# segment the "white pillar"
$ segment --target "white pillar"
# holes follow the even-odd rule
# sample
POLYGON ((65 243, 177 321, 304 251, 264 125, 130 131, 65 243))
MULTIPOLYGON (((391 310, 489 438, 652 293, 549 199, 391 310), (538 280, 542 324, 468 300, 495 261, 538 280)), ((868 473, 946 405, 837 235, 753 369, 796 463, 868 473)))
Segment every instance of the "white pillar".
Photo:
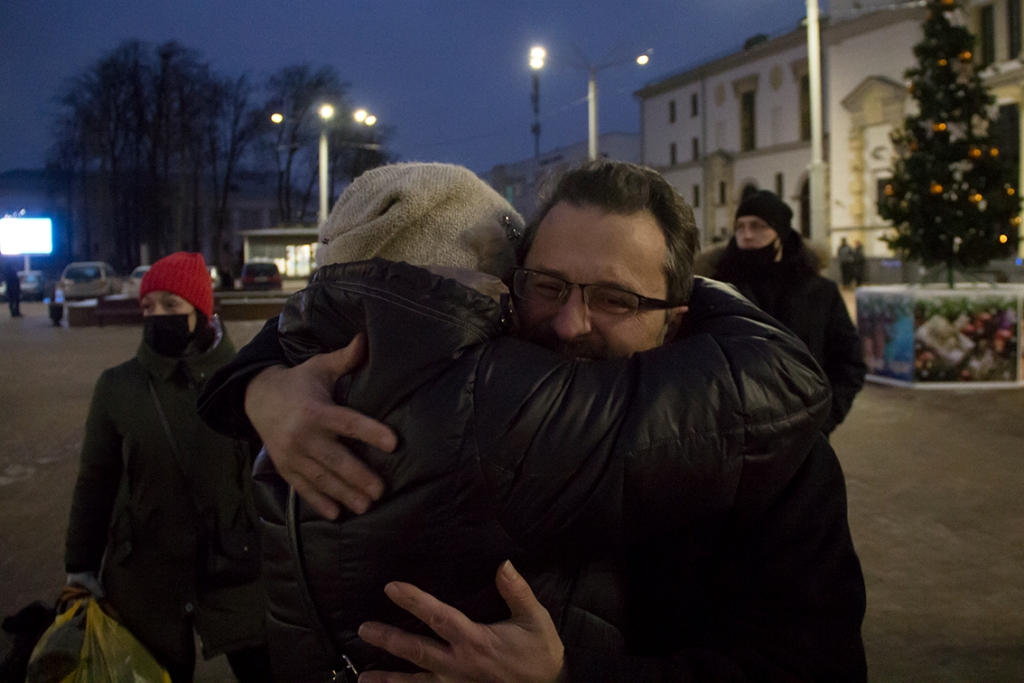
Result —
POLYGON ((598 151, 597 130, 598 126, 597 117, 597 94, 596 69, 590 69, 590 76, 588 86, 588 158, 592 161, 598 159, 598 151))
POLYGON ((320 196, 320 204, 318 216, 318 224, 322 224, 326 221, 328 212, 328 149, 326 128, 321 131, 319 146, 319 174, 320 196))
POLYGON ((809 168, 811 234, 812 240, 827 241, 829 237, 829 216, 826 189, 826 165, 823 159, 823 130, 821 56, 818 0, 807 0, 807 43, 811 117, 811 162, 809 168))

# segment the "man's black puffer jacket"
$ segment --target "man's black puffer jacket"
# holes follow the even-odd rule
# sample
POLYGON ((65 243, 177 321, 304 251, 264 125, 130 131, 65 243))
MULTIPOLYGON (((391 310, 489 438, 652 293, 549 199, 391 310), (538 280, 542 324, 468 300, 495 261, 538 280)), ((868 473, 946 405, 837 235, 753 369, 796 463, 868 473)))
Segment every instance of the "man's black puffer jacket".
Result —
MULTIPOLYGON (((765 510, 801 466, 830 408, 828 384, 801 342, 728 289, 698 280, 683 335, 666 346, 617 361, 572 360, 503 334, 506 310, 475 290, 407 264, 377 260, 322 268, 309 288, 293 296, 279 320, 280 341, 291 364, 345 345, 361 330, 368 331, 368 363, 336 388, 339 402, 388 423, 401 437, 400 447, 390 455, 354 444, 356 451, 388 481, 389 491, 368 513, 327 522, 300 502, 296 538, 288 539, 287 489, 265 459, 258 467, 257 495, 268 533, 266 562, 277 667, 291 680, 310 680, 339 663, 326 658, 297 585, 289 550, 297 549, 312 598, 336 648, 360 667, 399 668, 357 638, 359 623, 374 618, 417 630, 414 620, 395 609, 382 593, 386 582, 406 579, 484 623, 509 616, 492 583, 499 563, 509 557, 524 573, 640 542, 683 528, 697 514, 726 509, 765 510)), ((224 429, 224 412, 216 406, 218 388, 230 393, 239 365, 222 372, 200 404, 205 417, 224 429)), ((547 604, 556 616, 563 606, 547 604)))

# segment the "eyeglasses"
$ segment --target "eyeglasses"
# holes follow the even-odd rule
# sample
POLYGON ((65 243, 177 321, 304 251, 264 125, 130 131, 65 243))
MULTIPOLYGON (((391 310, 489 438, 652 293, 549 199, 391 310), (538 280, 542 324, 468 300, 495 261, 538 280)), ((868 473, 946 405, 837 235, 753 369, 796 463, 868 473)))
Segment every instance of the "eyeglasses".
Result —
POLYGON ((573 287, 579 287, 584 303, 590 310, 612 315, 628 315, 647 310, 662 310, 674 307, 673 303, 663 300, 645 297, 613 286, 601 284, 577 284, 548 273, 524 268, 515 268, 513 272, 513 292, 522 299, 537 304, 545 304, 552 307, 562 305, 567 301, 573 287))

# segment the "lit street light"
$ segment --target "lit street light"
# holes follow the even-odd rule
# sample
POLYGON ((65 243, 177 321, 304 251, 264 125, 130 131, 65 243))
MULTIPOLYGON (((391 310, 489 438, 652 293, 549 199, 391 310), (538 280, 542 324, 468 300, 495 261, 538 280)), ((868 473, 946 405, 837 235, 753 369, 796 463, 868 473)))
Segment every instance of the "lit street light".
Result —
MULTIPOLYGON (((580 62, 566 62, 571 66, 587 71, 589 75, 587 100, 588 104, 588 158, 596 161, 598 154, 597 84, 596 79, 598 71, 630 62, 643 66, 649 63, 651 50, 649 49, 637 57, 617 60, 596 65, 580 62)), ((538 111, 537 78, 537 71, 543 67, 546 54, 542 47, 533 47, 530 53, 530 65, 534 72, 534 100, 535 116, 538 111)), ((539 121, 534 124, 537 141, 535 147, 539 151, 539 121)))
POLYGON ((634 60, 638 65, 643 66, 649 62, 649 50, 635 58, 616 61, 596 66, 586 66, 589 72, 588 93, 588 158, 592 161, 597 159, 598 153, 598 130, 597 107, 597 86, 596 77, 599 70, 626 63, 634 60))
POLYGON ((362 123, 368 126, 374 126, 377 120, 375 115, 370 114, 364 109, 360 109, 353 112, 353 117, 356 122, 362 123))
MULTIPOLYGON (((317 112, 321 119, 321 124, 319 142, 319 174, 320 202, 318 214, 318 223, 322 223, 326 220, 329 210, 329 149, 327 131, 327 123, 334 117, 335 109, 333 105, 326 103, 317 108, 317 112)), ((377 121, 377 117, 369 113, 364 109, 360 109, 353 112, 353 119, 358 123, 368 126, 374 126, 377 121)), ((343 146, 374 150, 380 149, 380 145, 375 143, 364 143, 353 141, 339 143, 343 146)), ((284 115, 278 112, 273 112, 269 119, 275 124, 282 124, 285 119, 284 115)))
POLYGON ((530 49, 529 64, 532 71, 532 84, 533 86, 531 100, 533 106, 534 116, 534 122, 531 127, 531 131, 535 138, 535 158, 539 158, 539 145, 541 126, 539 119, 539 70, 543 68, 546 56, 546 52, 544 48, 539 46, 535 46, 530 49))
POLYGON ((334 107, 329 104, 324 104, 319 109, 318 113, 323 121, 319 143, 319 171, 320 203, 318 217, 318 224, 322 224, 326 220, 328 213, 328 145, 326 124, 334 115, 334 107))

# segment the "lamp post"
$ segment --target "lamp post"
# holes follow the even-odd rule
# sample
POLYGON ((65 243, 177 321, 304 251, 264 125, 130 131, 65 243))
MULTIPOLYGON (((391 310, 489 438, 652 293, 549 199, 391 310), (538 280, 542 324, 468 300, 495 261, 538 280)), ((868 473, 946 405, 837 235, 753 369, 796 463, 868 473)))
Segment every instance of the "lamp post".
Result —
POLYGON ((318 224, 322 224, 327 219, 328 211, 328 144, 326 123, 335 115, 334 107, 329 104, 324 104, 319 108, 318 112, 323 122, 319 142, 319 171, 320 203, 318 217, 318 224))
MULTIPOLYGON (((322 223, 326 220, 329 210, 329 189, 330 185, 329 170, 329 149, 327 131, 327 122, 333 118, 335 113, 333 105, 325 103, 318 108, 317 112, 321 119, 321 125, 319 141, 319 176, 320 198, 318 214, 318 222, 322 223)), ((364 109, 360 109, 353 112, 353 119, 358 123, 368 126, 374 126, 378 118, 364 109)), ((340 143, 342 146, 376 150, 380 148, 379 144, 348 141, 340 143)), ((277 111, 270 115, 270 120, 275 124, 279 125, 285 121, 285 116, 277 111)))
POLYGON ((596 77, 599 70, 633 61, 642 67, 648 63, 650 50, 632 59, 621 60, 596 66, 590 66, 584 67, 589 71, 588 94, 588 158, 592 161, 597 159, 598 153, 597 81, 596 77))
POLYGON ((811 120, 811 162, 809 166, 810 224, 811 238, 820 240, 828 237, 828 207, 826 197, 826 165, 823 159, 823 136, 821 58, 818 0, 806 0, 807 14, 807 33, 808 73, 810 96, 811 120))
MULTIPOLYGON (((604 69, 634 61, 642 67, 648 63, 652 50, 649 49, 635 58, 622 59, 596 65, 583 62, 565 62, 571 66, 587 71, 589 75, 587 100, 588 104, 588 158, 596 161, 598 154, 597 84, 596 80, 597 73, 604 69)), ((530 50, 530 65, 534 72, 534 88, 533 103, 536 118, 539 111, 538 70, 543 67, 546 57, 546 53, 543 48, 536 46, 530 50)), ((536 137, 535 146, 535 153, 539 156, 539 137, 540 127, 539 120, 535 120, 533 131, 536 137)))
POLYGON ((539 145, 541 126, 539 119, 539 70, 543 68, 546 56, 546 52, 544 48, 539 46, 533 46, 530 51, 529 65, 532 71, 532 83, 533 87, 531 99, 534 113, 534 122, 531 127, 531 131, 535 139, 535 158, 539 158, 539 145))

